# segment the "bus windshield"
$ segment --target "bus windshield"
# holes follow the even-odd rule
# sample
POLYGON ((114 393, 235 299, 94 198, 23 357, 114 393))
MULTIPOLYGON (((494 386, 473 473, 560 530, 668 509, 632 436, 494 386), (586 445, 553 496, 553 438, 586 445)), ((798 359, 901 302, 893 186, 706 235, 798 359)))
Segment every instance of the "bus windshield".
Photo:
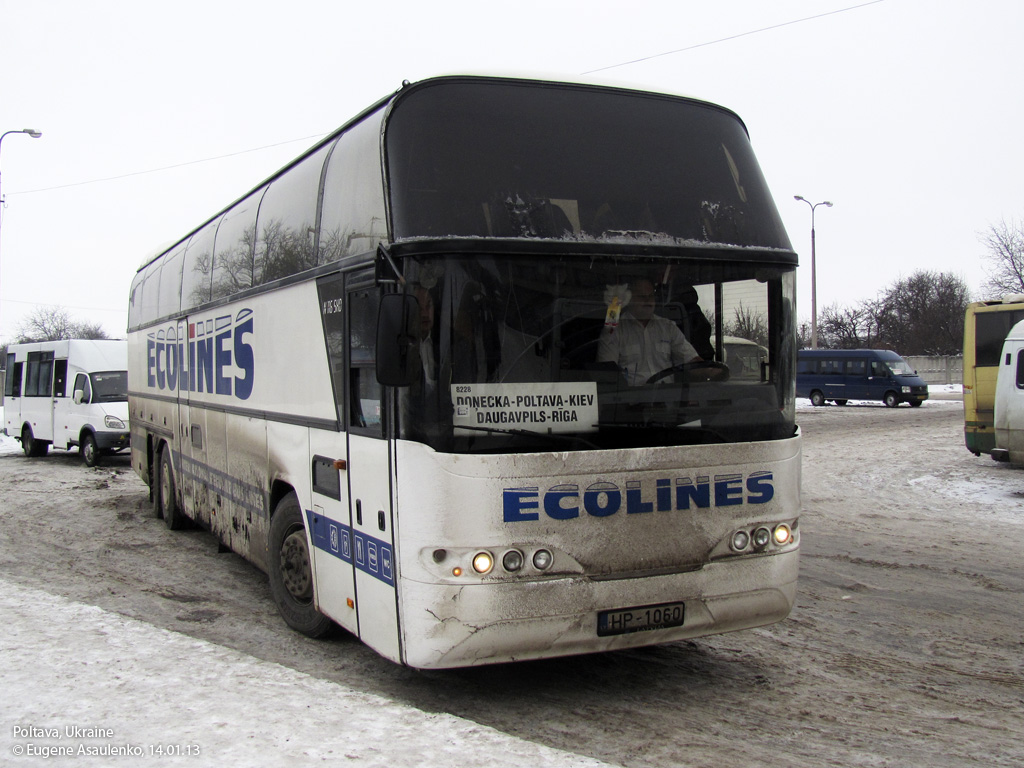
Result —
POLYGON ((680 445, 783 439, 794 435, 792 315, 795 276, 792 267, 693 259, 627 260, 610 257, 449 256, 406 259, 406 290, 415 295, 420 309, 413 385, 399 390, 399 436, 424 442, 438 450, 456 452, 503 452, 680 445), (745 339, 766 352, 753 362, 734 359, 728 366, 724 338, 745 339))
POLYGON ((736 115, 719 107, 682 98, 563 85, 508 82, 467 82, 452 78, 397 97, 385 136, 395 241, 433 237, 554 238, 585 240, 628 237, 632 247, 639 232, 655 238, 791 250, 790 244, 743 125, 736 115))

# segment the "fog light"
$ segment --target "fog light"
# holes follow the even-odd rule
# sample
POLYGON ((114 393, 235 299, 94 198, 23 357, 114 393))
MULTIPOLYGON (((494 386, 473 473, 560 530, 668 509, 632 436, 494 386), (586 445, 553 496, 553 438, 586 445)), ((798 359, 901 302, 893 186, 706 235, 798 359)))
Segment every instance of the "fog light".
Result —
POLYGON ((784 545, 790 542, 792 535, 789 526, 781 524, 774 529, 774 540, 777 545, 784 545))
POLYGON ((548 569, 552 565, 553 557, 549 550, 541 549, 534 553, 532 561, 535 568, 541 571, 548 569))
POLYGON ((742 551, 746 549, 750 541, 750 537, 746 531, 741 530, 734 532, 731 543, 732 548, 736 551, 742 551))
POLYGON ((520 570, 524 563, 524 558, 522 553, 517 550, 509 550, 503 557, 502 564, 504 569, 508 572, 516 572, 520 570))
POLYGON ((484 574, 488 573, 493 568, 493 556, 488 552, 480 552, 474 556, 472 563, 474 569, 477 573, 484 574))
POLYGON ((771 532, 766 528, 762 527, 755 530, 752 538, 754 546, 759 549, 763 548, 768 545, 771 538, 771 532))

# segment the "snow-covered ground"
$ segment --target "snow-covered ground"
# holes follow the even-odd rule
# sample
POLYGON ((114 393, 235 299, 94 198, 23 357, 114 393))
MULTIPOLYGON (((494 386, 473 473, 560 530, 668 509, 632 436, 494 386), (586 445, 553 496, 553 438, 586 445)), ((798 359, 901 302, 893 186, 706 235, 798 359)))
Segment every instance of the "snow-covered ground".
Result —
POLYGON ((432 714, 370 694, 360 692, 214 644, 0 579, 0 765, 105 766, 168 765, 274 767, 327 761, 356 766, 406 767, 455 765, 597 767, 607 763, 542 746, 448 714, 432 714))

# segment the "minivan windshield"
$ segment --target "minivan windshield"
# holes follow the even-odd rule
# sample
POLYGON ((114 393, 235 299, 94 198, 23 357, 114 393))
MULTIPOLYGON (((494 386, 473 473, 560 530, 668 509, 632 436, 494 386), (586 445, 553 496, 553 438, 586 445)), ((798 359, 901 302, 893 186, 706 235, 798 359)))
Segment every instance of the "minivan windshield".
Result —
POLYGON ((781 439, 794 435, 793 345, 794 267, 711 259, 626 259, 592 256, 447 256, 412 257, 405 260, 406 291, 416 296, 420 318, 414 347, 416 380, 399 391, 398 434, 447 452, 479 452, 632 447, 781 439), (730 362, 725 336, 734 344, 746 339, 757 359, 730 362))
POLYGON ((92 388, 92 402, 127 402, 128 397, 127 376, 127 371, 107 371, 105 372, 95 372, 91 374, 92 388))

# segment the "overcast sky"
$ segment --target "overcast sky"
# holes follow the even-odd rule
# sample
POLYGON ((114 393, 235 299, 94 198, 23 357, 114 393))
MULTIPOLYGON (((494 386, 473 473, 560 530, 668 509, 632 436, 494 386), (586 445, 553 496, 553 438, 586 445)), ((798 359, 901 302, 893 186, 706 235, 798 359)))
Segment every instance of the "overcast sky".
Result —
POLYGON ((742 116, 801 263, 798 287, 800 320, 810 320, 810 208, 792 196, 835 203, 817 208, 818 307, 856 304, 921 268, 958 274, 979 295, 985 276, 979 234, 998 221, 1024 218, 1020 37, 1024 30, 1024 4, 1016 0, 714 0, 516 2, 377 0, 367 3, 320 0, 182 0, 169 4, 119 0, 0 0, 0 132, 34 127, 44 136, 9 135, 2 143, 0 189, 6 200, 0 231, 0 341, 12 341, 27 314, 38 306, 65 306, 75 320, 101 323, 112 336, 124 336, 130 282, 140 263, 161 245, 177 239, 368 105, 413 79, 464 71, 578 76, 587 73, 652 89, 691 94, 729 107, 742 116))

